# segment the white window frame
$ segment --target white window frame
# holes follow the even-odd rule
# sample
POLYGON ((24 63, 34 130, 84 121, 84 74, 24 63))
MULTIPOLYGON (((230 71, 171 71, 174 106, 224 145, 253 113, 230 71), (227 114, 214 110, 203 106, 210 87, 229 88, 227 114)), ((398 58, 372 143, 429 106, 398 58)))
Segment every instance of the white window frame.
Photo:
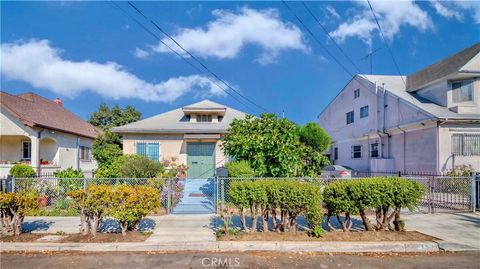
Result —
POLYGON ((359 88, 355 90, 354 91, 354 99, 356 99, 360 97, 360 89, 359 88))
POLYGON ((475 99, 474 80, 470 79, 466 80, 451 81, 452 97, 452 102, 455 103, 462 103, 473 102, 475 99), (459 91, 465 90, 467 85, 469 85, 469 89, 471 90, 471 99, 469 100, 455 100, 455 93, 459 91), (453 88, 454 84, 456 84, 459 83, 462 85, 460 87, 455 89, 453 88))
POLYGON ((80 161, 85 162, 90 162, 92 160, 91 149, 90 147, 84 146, 80 146, 79 151, 79 157, 80 161), (85 151, 87 152, 87 156, 85 156, 85 151))
POLYGON ((32 152, 31 141, 29 140, 22 140, 21 147, 21 160, 31 160, 32 152), (28 151, 30 156, 25 157, 24 154, 24 147, 26 143, 28 146, 28 151))
POLYGON ((211 114, 200 114, 196 115, 197 122, 208 122, 206 123, 211 122, 209 123, 213 122, 213 118, 211 114))
POLYGON ((353 110, 346 113, 346 123, 347 125, 352 124, 355 122, 354 117, 354 112, 353 110), (349 114, 353 115, 351 116, 351 120, 349 123, 349 114))
POLYGON ((365 118, 369 116, 369 106, 367 105, 360 108, 360 118, 365 118), (365 111, 366 109, 366 115, 362 114, 362 111, 365 111))
POLYGON ((351 148, 351 158, 354 159, 361 159, 363 154, 362 155, 363 150, 363 146, 361 145, 352 145, 351 148), (360 155, 359 157, 355 157, 355 152, 356 154, 355 147, 360 147, 360 150, 356 152, 361 154, 360 155))
POLYGON ((375 143, 371 143, 370 146, 370 157, 373 158, 379 158, 380 153, 379 148, 380 150, 379 143, 377 142, 373 142, 375 143), (376 156, 373 156, 373 152, 375 152, 373 149, 373 145, 376 145, 377 149, 376 148, 376 154, 377 152, 376 156))
POLYGON ((162 159, 161 145, 160 141, 136 141, 135 144, 135 154, 142 155, 143 156, 148 157, 148 144, 157 143, 158 145, 158 161, 160 162, 162 159), (146 144, 146 146, 145 151, 146 149, 145 155, 137 153, 137 145, 138 143, 142 143, 146 144))

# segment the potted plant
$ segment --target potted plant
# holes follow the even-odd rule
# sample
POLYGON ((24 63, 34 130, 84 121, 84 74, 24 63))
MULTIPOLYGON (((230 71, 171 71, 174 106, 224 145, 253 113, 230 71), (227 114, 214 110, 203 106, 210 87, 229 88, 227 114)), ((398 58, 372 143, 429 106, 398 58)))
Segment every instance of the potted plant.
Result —
POLYGON ((184 164, 181 164, 176 167, 177 172, 176 177, 180 180, 184 180, 186 178, 187 174, 188 167, 184 164))

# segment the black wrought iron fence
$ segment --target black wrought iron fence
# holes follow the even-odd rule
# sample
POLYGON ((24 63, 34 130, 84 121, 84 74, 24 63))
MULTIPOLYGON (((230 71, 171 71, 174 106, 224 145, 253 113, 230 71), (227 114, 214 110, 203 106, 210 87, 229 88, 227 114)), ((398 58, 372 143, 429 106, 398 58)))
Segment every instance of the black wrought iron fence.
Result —
MULTIPOLYGON (((427 190, 422 200, 421 205, 417 208, 416 212, 432 213, 439 212, 470 211, 475 211, 478 206, 480 183, 480 176, 455 177, 440 175, 433 173, 411 173, 407 174, 400 174, 401 177, 416 181, 422 184, 427 190)), ((277 178, 261 178, 257 177, 245 178, 237 178, 223 177, 219 178, 219 201, 222 206, 230 202, 229 191, 231 182, 238 180, 247 180, 270 179, 274 180, 285 179, 291 179, 308 182, 312 182, 321 188, 337 180, 352 180, 374 176, 399 176, 398 173, 379 172, 377 173, 366 173, 353 177, 348 178, 318 177, 314 178, 304 177, 277 178)))

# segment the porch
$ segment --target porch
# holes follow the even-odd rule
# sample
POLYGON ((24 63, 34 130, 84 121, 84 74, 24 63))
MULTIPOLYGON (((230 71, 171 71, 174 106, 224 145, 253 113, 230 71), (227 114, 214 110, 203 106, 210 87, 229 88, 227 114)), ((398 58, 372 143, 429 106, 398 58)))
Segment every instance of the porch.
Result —
POLYGON ((50 174, 60 169, 59 160, 59 143, 53 138, 48 137, 40 138, 35 136, 15 135, 0 135, 0 177, 4 177, 8 175, 11 168, 14 165, 18 163, 23 163, 32 166, 38 174, 50 174))

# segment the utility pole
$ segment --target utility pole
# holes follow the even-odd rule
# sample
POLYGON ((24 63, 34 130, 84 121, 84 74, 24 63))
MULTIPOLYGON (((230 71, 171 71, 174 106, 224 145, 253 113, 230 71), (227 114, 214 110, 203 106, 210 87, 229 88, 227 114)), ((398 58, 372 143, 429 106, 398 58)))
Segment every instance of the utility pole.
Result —
POLYGON ((361 60, 365 60, 369 59, 370 61, 370 74, 373 74, 373 54, 374 54, 380 50, 381 50, 382 47, 380 47, 372 51, 363 57, 362 56, 361 60))

